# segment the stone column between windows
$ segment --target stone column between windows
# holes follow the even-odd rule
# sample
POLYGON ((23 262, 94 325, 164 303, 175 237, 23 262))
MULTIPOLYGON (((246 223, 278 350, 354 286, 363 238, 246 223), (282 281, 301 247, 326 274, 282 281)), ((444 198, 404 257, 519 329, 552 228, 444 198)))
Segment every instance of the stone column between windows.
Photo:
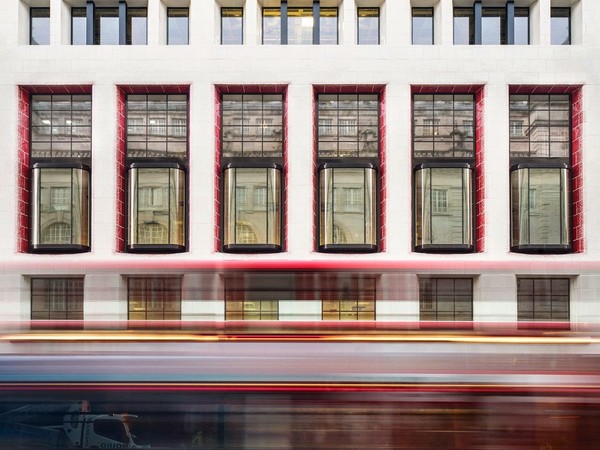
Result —
POLYGON ((354 45, 357 41, 357 7, 355 1, 344 1, 341 6, 340 17, 337 19, 340 21, 339 32, 340 32, 339 41, 340 45, 354 45))
POLYGON ((382 38, 381 44, 396 45, 410 45, 412 40, 412 8, 410 2, 399 2, 391 7, 386 8, 385 16, 382 15, 380 19, 382 37, 385 35, 385 43, 382 38))
POLYGON ((246 0, 243 15, 243 41, 245 46, 256 47, 261 41, 262 32, 260 28, 262 12, 259 7, 257 0, 246 0))
MULTIPOLYGON (((539 13, 539 44, 544 45, 550 45, 551 39, 551 0, 538 0, 537 5, 539 13)), ((536 42, 532 39, 529 39, 533 42, 531 43, 536 42)), ((533 30, 531 30, 533 35, 533 30)))
POLYGON ((50 45, 59 45, 63 43, 61 38, 62 22, 62 0, 50 0, 50 45))
POLYGON ((434 8, 434 44, 453 45, 454 38, 453 25, 454 17, 453 2, 450 0, 448 1, 440 1, 434 8))
POLYGON ((485 173, 477 173, 478 178, 482 176, 485 184, 484 217, 492 219, 486 221, 485 226, 486 237, 485 242, 486 251, 497 254, 505 253, 509 245, 510 215, 509 188, 509 111, 508 90, 506 85, 500 84, 492 84, 484 86, 484 103, 483 128, 485 133, 483 155, 485 173))
POLYGON ((147 45, 157 45, 160 43, 166 44, 166 28, 167 26, 166 9, 160 0, 148 0, 147 11, 147 45), (161 14, 161 9, 164 10, 164 14, 161 14))
POLYGON ((316 193, 314 187, 314 138, 313 117, 313 99, 314 95, 312 85, 304 84, 300 85, 292 84, 288 86, 287 97, 287 104, 295 106, 288 109, 287 128, 287 154, 288 170, 286 184, 287 196, 284 201, 287 212, 287 248, 290 254, 305 257, 311 253, 314 247, 314 240, 315 226, 313 206, 316 193), (310 116, 311 120, 305 120, 310 116))

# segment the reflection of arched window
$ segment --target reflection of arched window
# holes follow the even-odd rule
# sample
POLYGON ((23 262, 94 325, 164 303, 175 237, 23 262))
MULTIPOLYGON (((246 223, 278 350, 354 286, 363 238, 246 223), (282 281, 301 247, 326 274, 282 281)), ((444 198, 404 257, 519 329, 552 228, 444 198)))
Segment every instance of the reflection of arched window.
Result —
POLYGON ((50 225, 44 230, 43 235, 43 242, 46 244, 71 244, 71 227, 69 224, 62 222, 57 222, 50 225))
POLYGON ((164 244, 168 242, 168 232, 167 228, 163 225, 153 222, 155 223, 144 223, 139 225, 138 232, 139 243, 146 244, 164 244))
POLYGON ((340 226, 336 225, 334 225, 333 230, 333 240, 335 243, 342 244, 346 244, 347 242, 346 234, 345 233, 340 226))
POLYGON ((238 221, 236 224, 236 238, 237 243, 244 244, 253 244, 257 243, 257 239, 256 235, 248 224, 238 221))

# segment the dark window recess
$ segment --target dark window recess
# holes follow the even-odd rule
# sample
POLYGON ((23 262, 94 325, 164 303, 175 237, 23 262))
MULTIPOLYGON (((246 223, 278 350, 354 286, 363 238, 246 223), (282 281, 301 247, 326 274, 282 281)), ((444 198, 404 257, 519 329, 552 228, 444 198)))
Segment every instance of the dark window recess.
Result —
POLYGON ((566 7, 556 7, 551 9, 551 45, 571 45, 571 8, 566 7))
POLYGON ((380 104, 378 94, 321 94, 317 96, 318 112, 318 173, 318 209, 317 230, 318 250, 322 252, 379 252, 379 200, 380 184, 379 125, 380 104))
POLYGON ((413 243, 415 252, 471 252, 475 250, 474 222, 475 175, 475 111, 474 96, 470 94, 419 94, 413 96, 413 243))
POLYGON ((412 8, 412 45, 432 45, 434 42, 433 8, 412 8))
POLYGON ((221 154, 222 182, 222 222, 221 226, 222 248, 223 252, 280 252, 283 247, 283 107, 283 96, 279 94, 256 94, 234 95, 222 95, 222 127, 221 154))
POLYGON ((358 31, 357 29, 358 34, 357 41, 359 45, 378 45, 380 42, 380 8, 357 8, 358 31))
POLYGON ((30 251, 40 253, 63 253, 84 252, 90 250, 90 194, 91 172, 90 168, 91 156, 91 95, 31 95, 30 135, 30 251))
POLYGON ((31 278, 31 320, 83 320, 83 303, 84 299, 83 286, 83 278, 31 278))
POLYGON ((510 194, 511 206, 511 251, 529 253, 566 253, 572 251, 571 240, 571 166, 570 127, 571 103, 569 95, 510 95, 510 157, 511 167, 510 176, 511 190, 510 194))
POLYGON ((129 320, 181 320, 181 277, 158 277, 140 278, 134 277, 128 279, 128 310, 129 320))
POLYGON ((321 7, 320 2, 315 0, 312 7, 288 7, 286 2, 282 2, 281 8, 263 8, 263 19, 262 42, 266 45, 333 45, 338 44, 338 8, 321 7))
POLYGON ((184 252, 187 247, 187 170, 188 100, 187 95, 127 95, 127 165, 126 174, 128 186, 128 223, 127 252, 150 252, 157 253, 184 252))
POLYGON ((533 322, 539 321, 550 322, 569 322, 570 318, 570 280, 567 278, 517 278, 518 321, 533 322))
POLYGON ((419 278, 419 291, 420 321, 467 321, 469 322, 473 320, 473 283, 471 278, 419 278))
POLYGON ((30 8, 30 45, 50 45, 50 8, 30 8))
POLYGON ((514 1, 509 0, 503 7, 489 6, 482 6, 481 1, 475 1, 472 8, 458 7, 454 8, 454 45, 529 45, 529 8, 523 7, 515 7, 514 1))
POLYGON ((226 45, 239 45, 243 44, 243 8, 221 8, 221 44, 226 45))
POLYGON ((167 45, 189 45, 189 8, 167 8, 167 45))

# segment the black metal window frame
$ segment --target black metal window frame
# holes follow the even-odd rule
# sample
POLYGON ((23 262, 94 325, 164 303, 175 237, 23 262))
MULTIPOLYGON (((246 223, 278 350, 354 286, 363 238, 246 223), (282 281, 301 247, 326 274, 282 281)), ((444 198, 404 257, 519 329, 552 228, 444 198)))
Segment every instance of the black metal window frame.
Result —
POLYGON ((432 46, 435 42, 435 28, 434 11, 434 7, 411 7, 411 43, 414 44, 412 40, 414 37, 414 20, 415 14, 414 16, 415 11, 420 12, 430 12, 429 17, 431 17, 432 25, 432 30, 431 41, 432 46))
POLYGON ((476 250, 475 243, 477 239, 476 230, 475 209, 477 179, 476 162, 475 158, 477 135, 476 103, 475 94, 453 93, 446 93, 441 92, 433 94, 412 94, 412 162, 413 166, 412 175, 412 182, 413 190, 412 197, 413 209, 412 228, 412 244, 414 251, 421 252, 444 253, 470 253, 476 250), (473 191, 472 200, 470 207, 473 216, 472 220, 471 233, 473 244, 434 244, 418 246, 416 240, 416 220, 417 216, 416 205, 416 175, 418 171, 427 168, 449 168, 467 169, 471 171, 473 191), (452 128, 461 127, 455 120, 455 111, 467 111, 467 109, 454 108, 455 97, 471 96, 472 100, 472 117, 471 121, 472 135, 469 140, 473 142, 470 156, 461 155, 455 156, 455 149, 452 150, 453 154, 449 157, 435 157, 436 125, 435 121, 431 124, 432 128, 431 139, 433 143, 431 155, 417 155, 415 148, 416 129, 415 110, 415 103, 419 96, 432 96, 432 116, 434 121, 436 117, 435 96, 452 96, 453 109, 441 109, 452 114, 452 128))
MULTIPOLYGON (((322 170, 330 168, 337 169, 374 169, 377 173, 376 190, 374 202, 376 206, 375 221, 376 232, 375 239, 376 244, 334 244, 324 245, 320 241, 320 232, 321 228, 320 213, 318 213, 315 223, 316 229, 316 239, 317 249, 321 252, 346 253, 375 253, 380 251, 381 241, 380 217, 381 189, 381 148, 380 144, 381 134, 381 94, 360 94, 346 93, 330 94, 318 93, 315 99, 317 106, 317 122, 316 126, 317 134, 317 199, 321 198, 319 174, 322 170), (342 126, 339 122, 340 112, 339 102, 340 96, 356 96, 359 103, 361 96, 377 96, 377 124, 376 149, 377 157, 365 156, 360 155, 359 119, 360 107, 357 106, 356 126, 357 130, 357 156, 340 155, 340 130, 342 126), (319 146, 320 115, 318 105, 320 95, 336 95, 338 104, 337 113, 338 123, 335 127, 337 131, 337 156, 328 155, 321 156, 319 146)), ((352 142, 348 140, 342 142, 352 142)))
POLYGON ((182 277, 162 276, 133 276, 127 278, 127 293, 128 315, 128 320, 181 320, 182 292, 182 277), (131 304, 133 294, 139 294, 143 299, 144 307, 138 313, 146 316, 142 319, 131 319, 132 311, 131 304), (148 318, 149 310, 148 305, 149 299, 144 295, 149 292, 154 296, 158 296, 158 298, 153 300, 161 304, 162 308, 154 312, 158 315, 162 313, 163 318, 148 318), (165 319, 164 315, 170 311, 165 309, 166 301, 166 295, 171 293, 175 294, 175 301, 179 306, 179 310, 173 310, 173 315, 178 317, 173 317, 165 319), (132 282, 137 282, 150 283, 152 286, 145 286, 137 292, 132 288, 132 282), (152 285, 156 282, 163 283, 163 289, 158 289, 152 285), (176 289, 171 289, 172 286, 164 286, 167 283, 171 283, 176 289))
POLYGON ((419 315, 420 321, 447 322, 466 322, 464 327, 471 327, 473 319, 474 289, 474 279, 471 277, 448 277, 428 276, 426 277, 419 277, 419 315), (457 308, 456 310, 457 297, 470 297, 470 311, 464 312, 471 312, 463 317, 457 317, 457 308), (454 307, 452 311, 440 311, 438 304, 441 296, 446 297, 452 297, 454 307), (446 282, 453 281, 452 294, 440 294, 438 291, 438 283, 442 281, 446 282), (456 281, 469 281, 469 295, 461 295, 457 294, 456 281), (427 281, 432 282, 436 286, 432 289, 431 298, 425 298, 425 288, 424 283, 427 281), (451 320, 438 319, 441 313, 452 313, 453 317, 451 320), (426 313, 431 313, 435 315, 435 318, 424 319, 423 316, 426 313), (427 303, 431 303, 429 306, 427 303))
POLYGON ((33 277, 30 279, 31 293, 31 320, 83 320, 84 306, 84 277, 80 276, 71 276, 67 277, 33 277), (43 297, 43 303, 49 307, 39 310, 34 310, 35 297, 43 297), (62 300, 58 303, 64 303, 64 309, 57 310, 53 309, 55 294, 62 300), (53 283, 62 284, 62 286, 53 287, 53 283), (35 287, 39 284, 40 291, 35 287), (58 315, 64 315, 64 317, 55 317, 58 315), (45 315, 48 317, 41 317, 45 315))
POLYGON ((361 35, 360 31, 361 31, 359 15, 361 10, 366 10, 377 11, 378 30, 377 41, 376 45, 379 45, 381 42, 381 9, 378 7, 357 7, 357 44, 361 46, 361 35))
POLYGON ((80 162, 89 165, 91 164, 92 138, 92 127, 91 120, 89 126, 84 125, 78 126, 73 124, 73 120, 78 118, 75 113, 77 111, 90 111, 90 118, 92 111, 92 94, 30 94, 30 102, 31 108, 29 122, 30 158, 31 162, 45 162, 56 161, 57 158, 62 161, 80 162), (49 140, 35 140, 33 130, 34 125, 32 115, 35 110, 33 105, 37 97, 50 97, 51 106, 49 110, 38 109, 41 111, 50 111, 50 123, 44 125, 50 129, 49 140), (53 153, 53 142, 59 142, 54 139, 55 135, 54 130, 60 128, 70 128, 70 155, 61 155, 53 153), (89 128, 89 150, 83 154, 74 154, 73 147, 73 142, 87 142, 84 140, 73 140, 73 128, 89 128), (57 97, 69 97, 71 106, 69 110, 69 119, 72 124, 62 124, 54 123, 54 117, 64 116, 65 109, 54 109, 54 99, 57 97), (50 143, 50 154, 46 156, 39 156, 34 153, 33 146, 36 143, 50 143), (74 97, 88 97, 90 105, 89 109, 73 109, 74 97))
MULTIPOLYGON (((265 44, 264 39, 264 11, 279 11, 281 36, 279 45, 288 45, 288 11, 291 9, 306 9, 312 6, 300 7, 288 7, 288 0, 281 0, 281 5, 279 8, 275 7, 263 7, 261 16, 262 20, 262 27, 263 31, 262 36, 262 44, 265 44)), ((320 7, 320 0, 312 0, 313 22, 313 34, 312 45, 320 45, 320 24, 321 10, 325 10, 336 11, 336 16, 338 23, 338 31, 336 34, 336 44, 339 44, 339 9, 336 7, 320 7)))
MULTIPOLYGON (((493 10, 502 10, 504 18, 501 23, 501 28, 500 45, 515 45, 515 16, 522 17, 527 9, 527 17, 529 17, 529 7, 515 7, 514 0, 507 0, 505 7, 499 6, 483 6, 482 0, 475 0, 473 7, 454 7, 454 12, 453 17, 471 17, 469 33, 469 45, 482 45, 483 31, 483 18, 487 9, 488 13, 493 10)), ((528 45, 529 41, 530 30, 528 26, 528 45)))
POLYGON ((219 158, 220 156, 220 176, 221 206, 225 205, 225 172, 230 169, 274 169, 280 173, 280 191, 277 199, 280 206, 279 217, 279 244, 273 243, 253 243, 225 244, 225 215, 223 210, 221 214, 221 221, 219 231, 219 236, 221 244, 221 251, 232 253, 275 253, 284 251, 284 217, 283 213, 285 208, 285 179, 283 175, 284 159, 284 143, 285 127, 284 114, 286 98, 286 93, 268 94, 247 92, 243 94, 221 94, 220 122, 221 121, 219 158), (280 139, 265 141, 265 97, 271 97, 278 96, 281 100, 281 126, 280 139), (262 142, 260 155, 250 155, 244 154, 244 130, 248 127, 262 128, 262 142), (244 123, 245 100, 246 96, 251 97, 261 96, 262 107, 261 112, 261 120, 262 124, 254 125, 244 123), (238 110, 241 111, 240 125, 223 125, 223 119, 225 110, 224 105, 227 96, 236 97, 241 97, 241 104, 238 110), (240 128, 242 133, 239 141, 227 141, 231 142, 241 142, 241 154, 228 155, 224 148, 225 144, 224 136, 228 132, 227 127, 240 128), (264 152, 264 142, 272 142, 281 143, 281 152, 264 152))
POLYGON ((566 277, 517 277, 517 286, 518 322, 534 322, 541 321, 536 317, 536 306, 539 311, 541 302, 549 302, 549 312, 550 318, 546 318, 541 320, 547 322, 561 322, 567 324, 570 322, 570 314, 571 310, 570 306, 571 294, 571 279, 566 277), (536 293, 536 284, 539 282, 549 283, 550 288, 549 297, 546 292, 540 293, 536 293), (525 297, 531 297, 531 318, 523 316, 527 312, 522 303, 526 300, 525 297), (555 283, 566 284, 566 294, 562 293, 556 293, 555 287, 555 283), (566 297, 566 314, 565 311, 557 311, 557 303, 565 300, 564 298, 556 298, 559 297, 566 297), (521 288, 523 282, 531 282, 532 286, 531 292, 524 292, 521 288))
POLYGON ((314 293, 321 297, 321 320, 334 321, 357 321, 364 320, 375 321, 377 316, 377 276, 351 276, 350 280, 337 280, 339 284, 344 284, 350 281, 350 285, 337 286, 333 279, 332 284, 323 286, 322 290, 314 293), (361 312, 359 303, 367 303, 372 307, 363 313, 363 318, 358 318, 361 312), (337 303, 337 309, 326 311, 326 302, 337 303), (342 302, 353 303, 352 309, 342 309, 342 302), (342 316, 345 314, 356 314, 356 318, 352 319, 342 316), (341 298, 345 296, 353 297, 347 299, 341 298), (337 313, 337 318, 331 317, 337 313), (368 314, 370 318, 364 318, 368 314))
MULTIPOLYGON (((71 7, 71 26, 73 21, 73 17, 83 17, 81 14, 85 11, 86 25, 86 45, 101 45, 100 40, 100 32, 101 28, 98 19, 97 11, 107 11, 111 10, 116 11, 119 22, 118 37, 118 45, 131 45, 131 27, 128 26, 129 18, 128 10, 137 11, 145 10, 147 19, 147 7, 128 7, 126 1, 123 0, 115 1, 116 6, 108 6, 96 7, 93 0, 86 0, 86 7, 71 7)), ((73 39, 73 28, 71 27, 71 44, 73 39)), ((146 42, 142 45, 147 45, 147 27, 146 30, 146 42)))
POLYGON ((224 30, 223 23, 223 18, 225 17, 224 12, 227 11, 237 11, 241 12, 240 18, 241 20, 241 27, 240 34, 241 32, 240 41, 241 46, 244 42, 244 7, 222 7, 220 16, 221 20, 221 27, 220 32, 221 30, 220 36, 221 34, 220 42, 223 46, 223 36, 224 38, 223 31, 224 30))
MULTIPOLYGON (((125 104, 125 120, 126 134, 125 138, 126 146, 125 170, 128 177, 130 169, 142 169, 146 168, 163 169, 174 169, 183 171, 186 177, 184 199, 186 204, 184 208, 185 221, 183 231, 184 235, 184 245, 174 244, 139 244, 127 243, 125 251, 133 253, 177 253, 187 251, 189 243, 189 181, 188 172, 189 150, 189 93, 172 94, 156 93, 146 94, 127 94, 125 104), (166 121, 164 125, 165 131, 165 155, 131 155, 127 146, 130 127, 128 101, 128 96, 146 96, 146 108, 143 112, 147 119, 145 125, 141 125, 146 128, 146 153, 148 149, 148 140, 150 124, 149 119, 153 111, 149 106, 150 97, 165 97, 166 106, 164 112, 166 121), (168 150, 169 136, 169 128, 175 128, 175 125, 169 125, 169 96, 185 97, 186 103, 185 113, 186 119, 185 147, 185 156, 177 153, 169 154, 168 150)), ((129 188, 127 188, 126 197, 126 211, 130 208, 129 200, 130 196, 129 188)), ((130 224, 126 218, 125 230, 129 230, 130 224)), ((163 125, 156 125, 162 128, 163 125)), ((143 110, 135 110, 141 112, 143 110)))

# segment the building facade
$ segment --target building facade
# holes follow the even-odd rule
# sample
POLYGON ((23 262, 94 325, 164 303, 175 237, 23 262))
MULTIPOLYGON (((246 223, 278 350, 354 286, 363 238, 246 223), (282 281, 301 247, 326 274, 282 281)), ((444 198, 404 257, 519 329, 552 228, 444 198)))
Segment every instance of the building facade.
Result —
POLYGON ((0 20, 0 117, 5 125, 0 144, 4 181, 0 202, 1 321, 60 320, 106 321, 177 320, 212 322, 246 320, 391 322, 413 327, 451 323, 503 323, 516 327, 542 322, 575 329, 600 322, 600 239, 593 231, 600 218, 594 203, 600 194, 600 159, 595 152, 600 133, 593 125, 599 114, 600 3, 589 0, 127 0, 10 0, 0 20))

